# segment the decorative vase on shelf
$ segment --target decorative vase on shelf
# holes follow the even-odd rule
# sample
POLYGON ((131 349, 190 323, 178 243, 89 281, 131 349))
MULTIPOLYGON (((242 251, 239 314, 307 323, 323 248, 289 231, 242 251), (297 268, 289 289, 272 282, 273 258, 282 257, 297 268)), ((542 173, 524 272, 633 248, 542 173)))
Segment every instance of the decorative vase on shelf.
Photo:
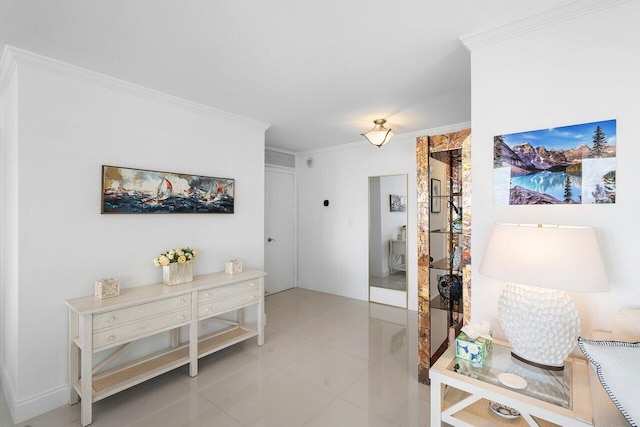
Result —
POLYGON ((461 277, 457 275, 453 274, 438 275, 438 282, 437 287, 444 304, 448 305, 451 300, 454 304, 459 302, 462 296, 462 284, 461 277))
POLYGON ((180 249, 173 249, 165 252, 153 260, 153 264, 157 267, 163 267, 163 285, 172 286, 193 281, 192 262, 199 252, 195 250, 187 247, 180 249))
POLYGON ((163 269, 163 284, 168 286, 172 286, 190 282, 193 281, 193 272, 192 265, 193 261, 186 261, 183 263, 174 262, 162 267, 163 269))

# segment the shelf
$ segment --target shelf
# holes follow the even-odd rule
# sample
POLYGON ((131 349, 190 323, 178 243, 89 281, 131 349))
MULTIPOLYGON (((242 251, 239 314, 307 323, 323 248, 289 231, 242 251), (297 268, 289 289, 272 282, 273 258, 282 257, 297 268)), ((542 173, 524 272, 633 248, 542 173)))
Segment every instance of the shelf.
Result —
POLYGON ((462 230, 457 231, 455 230, 450 230, 452 231, 439 229, 437 230, 431 230, 428 232, 435 234, 453 234, 460 235, 462 234, 462 230))
POLYGON ((459 192, 456 192, 448 194, 434 195, 433 195, 429 197, 436 198, 442 198, 457 197, 461 197, 462 195, 463 194, 459 192))
POLYGON ((461 300, 458 304, 453 304, 450 308, 449 304, 445 305, 443 300, 441 296, 437 294, 437 296, 430 300, 430 308, 448 311, 453 308, 452 312, 459 313, 463 313, 463 306, 461 300))
POLYGON ((406 266, 405 264, 401 264, 393 267, 394 270, 406 272, 406 266))
MULTIPOLYGON (((92 383, 93 387, 93 403, 132 386, 189 363, 189 347, 187 343, 178 347, 158 353, 154 356, 129 363, 93 377, 92 383)), ((198 343, 198 358, 202 357, 247 339, 259 335, 256 330, 249 329, 244 325, 230 327, 201 338, 198 343)), ((74 387, 79 394, 81 393, 80 383, 76 383, 74 387)))
POLYGON ((442 258, 430 264, 429 268, 442 270, 451 271, 455 273, 460 273, 460 269, 458 267, 457 269, 450 266, 447 258, 442 258))
MULTIPOLYGON (((189 363, 189 348, 188 344, 184 344, 178 347, 158 353, 153 356, 135 361, 94 376, 92 381, 93 391, 93 396, 92 401, 95 402, 130 387, 189 363)), ((75 386, 77 393, 81 395, 81 388, 78 382, 75 386)))
MULTIPOLYGON (((485 399, 481 399, 447 416, 443 415, 443 421, 453 425, 459 425, 460 421, 466 425, 470 425, 482 427, 504 426, 529 426, 525 418, 521 416, 515 419, 509 419, 498 416, 489 408, 489 401, 485 399)), ((470 394, 449 386, 445 392, 443 397, 443 413, 454 405, 471 396, 470 394)), ((534 416, 533 419, 542 427, 549 427, 560 426, 534 416)))
POLYGON ((242 341, 258 335, 257 331, 248 328, 246 324, 239 326, 232 326, 203 337, 199 339, 198 346, 198 358, 200 358, 242 341))

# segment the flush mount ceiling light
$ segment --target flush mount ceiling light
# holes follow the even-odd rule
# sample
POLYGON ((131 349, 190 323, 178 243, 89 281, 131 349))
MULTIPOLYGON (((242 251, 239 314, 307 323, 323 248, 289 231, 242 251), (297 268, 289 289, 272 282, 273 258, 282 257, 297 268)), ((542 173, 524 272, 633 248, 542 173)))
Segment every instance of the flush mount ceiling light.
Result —
POLYGON ((383 126, 386 122, 386 119, 375 119, 374 122, 374 126, 371 130, 367 132, 362 134, 371 144, 380 147, 389 141, 393 134, 392 129, 387 129, 383 126))

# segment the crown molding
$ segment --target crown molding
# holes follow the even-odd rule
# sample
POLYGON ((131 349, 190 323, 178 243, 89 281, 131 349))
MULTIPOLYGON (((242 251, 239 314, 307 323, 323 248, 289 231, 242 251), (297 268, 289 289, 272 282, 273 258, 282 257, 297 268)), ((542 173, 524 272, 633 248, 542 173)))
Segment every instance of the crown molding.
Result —
POLYGON ((17 63, 14 56, 9 48, 8 44, 3 51, 2 57, 0 59, 0 98, 4 96, 10 81, 16 69, 17 63))
POLYGON ((202 114, 235 121, 265 131, 271 126, 269 124, 224 111, 218 109, 154 90, 93 71, 89 70, 18 48, 7 45, 0 61, 0 96, 2 96, 10 78, 18 65, 55 74, 64 77, 149 100, 167 105, 202 114))
POLYGON ((459 38, 466 48, 470 51, 497 43, 548 27, 563 22, 571 20, 634 0, 578 0, 532 16, 527 18, 494 28, 486 31, 464 35, 459 38))

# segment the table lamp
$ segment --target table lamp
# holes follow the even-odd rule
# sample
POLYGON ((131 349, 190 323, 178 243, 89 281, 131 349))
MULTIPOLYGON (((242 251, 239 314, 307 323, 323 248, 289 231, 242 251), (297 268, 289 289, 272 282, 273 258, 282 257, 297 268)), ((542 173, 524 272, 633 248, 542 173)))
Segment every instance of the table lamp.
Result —
POLYGON ((564 361, 574 348, 580 331, 580 322, 576 308, 566 291, 583 292, 606 292, 609 288, 594 229, 590 227, 532 224, 495 224, 479 270, 485 276, 509 282, 502 293, 498 303, 498 319, 512 347, 512 356, 529 364, 551 370, 563 370, 564 361))

